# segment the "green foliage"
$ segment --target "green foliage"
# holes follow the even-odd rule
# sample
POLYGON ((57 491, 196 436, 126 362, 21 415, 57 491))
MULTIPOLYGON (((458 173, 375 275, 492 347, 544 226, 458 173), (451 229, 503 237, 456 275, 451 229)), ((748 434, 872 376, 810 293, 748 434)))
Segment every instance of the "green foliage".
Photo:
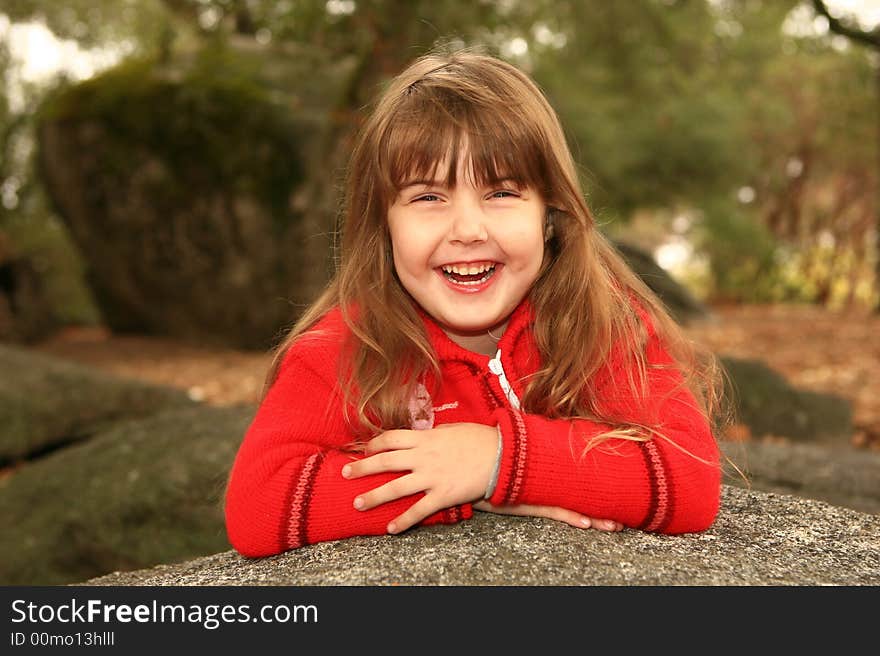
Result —
POLYGON ((161 3, 156 0, 65 0, 61 2, 50 0, 4 0, 1 11, 14 22, 41 22, 60 38, 75 40, 81 47, 90 48, 125 42, 134 47, 145 46, 149 48, 156 44, 165 29, 166 13, 161 3))
POLYGON ((202 50, 189 68, 182 72, 166 71, 153 59, 134 59, 52 97, 44 105, 40 120, 94 122, 109 131, 114 151, 104 163, 107 177, 123 179, 130 174, 133 158, 144 155, 153 157, 170 170, 155 190, 157 203, 168 206, 190 203, 193 192, 205 187, 225 188, 268 201, 281 221, 286 214, 289 192, 303 177, 298 158, 292 155, 300 148, 301 131, 267 89, 257 82, 255 73, 244 60, 218 45, 202 50))
POLYGON ((704 209, 703 220, 697 231, 698 248, 709 257, 713 294, 716 300, 744 302, 765 302, 775 300, 791 299, 798 291, 788 286, 777 257, 778 245, 769 232, 761 225, 751 220, 747 214, 731 204, 718 204, 704 209))

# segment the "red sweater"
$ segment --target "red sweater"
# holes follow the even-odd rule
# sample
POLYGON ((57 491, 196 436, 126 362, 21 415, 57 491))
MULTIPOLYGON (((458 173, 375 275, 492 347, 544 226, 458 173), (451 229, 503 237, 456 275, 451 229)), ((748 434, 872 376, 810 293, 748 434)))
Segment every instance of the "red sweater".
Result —
MULTIPOLYGON (((696 532, 710 527, 718 511, 721 485, 717 445, 690 392, 681 383, 681 373, 675 368, 648 368, 649 400, 637 402, 618 383, 628 377, 612 359, 594 379, 604 404, 639 423, 654 426, 675 443, 657 437, 645 442, 614 438, 581 455, 586 440, 612 427, 588 421, 551 419, 517 410, 527 376, 537 370, 540 361, 530 328, 533 319, 530 305, 524 301, 515 311, 499 344, 501 366, 452 342, 430 318, 424 316, 427 331, 440 361, 442 376, 438 397, 431 399, 423 385, 410 403, 411 427, 423 429, 446 423, 471 422, 500 427, 503 445, 501 467, 491 504, 528 504, 566 507, 594 518, 611 519, 633 528, 666 533, 696 532), (513 393, 505 393, 506 380, 513 393)), ((248 557, 272 555, 307 544, 359 535, 385 535, 387 524, 420 498, 421 494, 393 501, 364 512, 353 508, 353 498, 403 474, 397 471, 349 480, 341 476, 343 465, 360 456, 347 449, 355 436, 347 422, 337 380, 342 342, 348 331, 337 308, 326 315, 316 326, 318 337, 297 340, 285 356, 277 377, 250 424, 233 466, 226 495, 227 532, 233 548, 248 557)), ((421 524, 452 523, 473 516, 470 503, 436 513, 421 524)), ((646 354, 650 364, 670 364, 672 360, 651 330, 646 354)))

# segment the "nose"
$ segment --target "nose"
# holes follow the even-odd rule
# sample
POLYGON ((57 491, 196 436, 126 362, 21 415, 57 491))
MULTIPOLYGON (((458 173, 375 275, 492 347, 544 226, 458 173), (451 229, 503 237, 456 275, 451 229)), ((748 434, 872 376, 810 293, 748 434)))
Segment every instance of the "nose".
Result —
POLYGON ((462 204, 453 209, 450 231, 450 241, 465 243, 482 242, 488 240, 488 234, 483 213, 481 208, 472 204, 462 204))

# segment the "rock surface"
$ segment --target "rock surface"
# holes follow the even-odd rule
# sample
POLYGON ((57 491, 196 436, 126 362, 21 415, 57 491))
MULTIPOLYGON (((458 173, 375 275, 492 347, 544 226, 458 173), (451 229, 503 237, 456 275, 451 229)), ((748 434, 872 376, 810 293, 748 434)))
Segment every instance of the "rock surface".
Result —
POLYGON ((725 396, 732 400, 736 410, 737 421, 747 425, 754 436, 786 436, 798 441, 828 444, 847 444, 853 432, 851 403, 846 399, 836 395, 816 392, 792 386, 785 377, 762 361, 758 360, 721 356, 720 360, 727 373, 725 396))
POLYGON ((223 61, 206 52, 192 61, 168 66, 161 62, 130 61, 58 93, 43 107, 36 133, 42 179, 57 211, 86 262, 87 281, 106 324, 117 332, 144 332, 246 348, 267 349, 276 331, 290 319, 291 311, 285 300, 299 281, 302 245, 294 238, 302 213, 291 209, 291 194, 300 189, 307 166, 302 151, 315 128, 314 121, 294 113, 256 79, 240 74, 240 61, 223 61))
POLYGON ((224 525, 222 504, 228 470, 253 411, 252 407, 228 408, 197 407, 168 410, 143 419, 119 422, 83 442, 59 450, 24 466, 10 476, 0 479, 0 513, 6 529, 0 532, 0 585, 55 585, 77 581, 120 569, 134 569, 201 556, 229 548, 224 525))
MULTIPOLYGON (((847 447, 834 447, 810 444, 753 442, 742 444, 722 442, 721 446, 724 453, 746 476, 752 489, 806 497, 868 513, 880 514, 880 453, 858 450, 847 447)), ((745 486, 742 476, 730 466, 725 470, 725 482, 738 486, 745 486)))
POLYGON ((65 362, 19 347, 0 344, 0 457, 0 466, 44 454, 50 450, 87 439, 120 420, 149 416, 163 409, 195 406, 183 391, 107 375, 76 364, 65 362))
POLYGON ((635 272, 650 289, 654 291, 674 318, 681 324, 687 324, 696 320, 704 320, 712 318, 712 314, 708 307, 697 299, 684 285, 675 280, 669 272, 659 266, 651 253, 633 244, 618 240, 611 240, 615 247, 631 269, 635 272))
POLYGON ((721 512, 713 527, 703 533, 678 536, 662 536, 631 530, 615 533, 581 530, 548 520, 476 513, 474 519, 455 525, 416 529, 399 536, 363 537, 313 545, 265 559, 249 560, 229 551, 183 563, 109 575, 85 581, 82 585, 197 586, 264 585, 324 586, 453 585, 588 585, 880 585, 880 517, 837 507, 822 502, 725 486, 721 512))

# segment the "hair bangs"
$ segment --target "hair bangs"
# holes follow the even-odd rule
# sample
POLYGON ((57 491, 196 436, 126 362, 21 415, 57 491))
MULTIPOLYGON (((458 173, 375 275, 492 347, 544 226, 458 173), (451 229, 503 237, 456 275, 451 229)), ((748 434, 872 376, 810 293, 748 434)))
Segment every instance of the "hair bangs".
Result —
POLYGON ((511 113, 509 105, 503 113, 496 107, 457 96, 449 97, 449 93, 439 94, 436 89, 411 91, 389 122, 377 158, 377 171, 384 198, 390 205, 401 189, 415 182, 431 181, 453 188, 463 179, 480 187, 491 186, 504 181, 511 181, 521 187, 529 187, 545 193, 549 186, 546 145, 540 137, 540 132, 524 117, 511 113))

